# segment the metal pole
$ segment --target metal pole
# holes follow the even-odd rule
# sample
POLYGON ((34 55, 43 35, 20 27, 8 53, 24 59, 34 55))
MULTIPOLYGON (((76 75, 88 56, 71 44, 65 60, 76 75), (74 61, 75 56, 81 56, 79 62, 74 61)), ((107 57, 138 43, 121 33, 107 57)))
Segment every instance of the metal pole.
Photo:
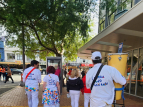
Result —
POLYGON ((138 53, 137 66, 136 78, 135 89, 135 95, 137 95, 137 91, 138 81, 138 73, 139 69, 138 71, 139 67, 139 57, 140 49, 138 49, 138 53))

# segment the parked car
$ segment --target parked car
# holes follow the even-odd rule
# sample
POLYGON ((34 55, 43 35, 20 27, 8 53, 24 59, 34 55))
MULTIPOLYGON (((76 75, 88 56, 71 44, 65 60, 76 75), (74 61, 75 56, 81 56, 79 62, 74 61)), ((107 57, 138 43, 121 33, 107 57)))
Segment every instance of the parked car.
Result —
POLYGON ((12 69, 12 75, 17 74, 21 75, 22 73, 22 69, 12 69))

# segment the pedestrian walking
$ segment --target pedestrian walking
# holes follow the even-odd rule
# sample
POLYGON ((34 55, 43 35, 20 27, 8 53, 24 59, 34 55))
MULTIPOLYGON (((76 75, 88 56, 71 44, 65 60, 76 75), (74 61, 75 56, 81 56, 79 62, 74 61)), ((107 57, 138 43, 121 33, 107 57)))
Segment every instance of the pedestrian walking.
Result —
POLYGON ((3 81, 7 80, 6 79, 6 70, 3 66, 2 72, 3 76, 3 81))
POLYGON ((65 67, 64 73, 62 74, 64 74, 63 85, 64 86, 66 86, 66 83, 64 83, 64 79, 67 83, 67 76, 66 78, 67 72, 65 67))
POLYGON ((79 73, 77 69, 73 69, 71 72, 71 73, 67 82, 67 94, 68 92, 71 98, 71 106, 74 107, 78 107, 79 104, 80 90, 81 89, 83 88, 83 83, 79 76, 79 73))
POLYGON ((85 75, 82 79, 84 87, 81 89, 82 94, 84 94, 84 107, 88 107, 88 105, 90 98, 91 90, 89 89, 87 89, 86 84, 86 75, 89 69, 85 69, 84 72, 85 70, 85 75))
POLYGON ((25 82, 25 89, 28 99, 28 103, 29 107, 38 107, 39 100, 38 98, 39 88, 38 83, 41 83, 41 73, 39 69, 38 70, 39 66, 39 62, 35 60, 32 60, 31 63, 31 67, 28 68, 24 70, 23 77, 23 82, 25 82))
POLYGON ((44 106, 42 107, 59 107, 59 100, 60 90, 59 79, 57 75, 55 75, 56 70, 55 69, 53 66, 49 66, 47 69, 48 75, 45 76, 43 80, 44 84, 43 82, 43 91, 42 104, 44 104, 44 106))
POLYGON ((28 63, 26 67, 27 68, 31 67, 30 63, 29 65, 28 63))
POLYGON ((14 79, 13 81, 11 70, 10 67, 7 67, 7 69, 6 73, 7 73, 5 82, 3 83, 6 83, 9 79, 9 77, 12 81, 12 83, 14 83, 14 79))
POLYGON ((82 77, 82 79, 85 75, 85 71, 84 69, 81 73, 82 77))
POLYGON ((100 52, 97 51, 92 53, 92 61, 94 65, 94 67, 89 70, 86 75, 86 87, 91 89, 90 102, 90 107, 112 107, 112 104, 114 99, 114 95, 115 89, 113 81, 122 85, 124 85, 126 84, 126 80, 121 74, 118 70, 113 67, 106 65, 102 65, 101 60, 102 62, 102 57, 100 52), (97 76, 97 80, 96 78, 97 76), (93 82, 94 81, 96 82, 93 82))
POLYGON ((2 69, 0 65, 0 81, 1 81, 2 69))

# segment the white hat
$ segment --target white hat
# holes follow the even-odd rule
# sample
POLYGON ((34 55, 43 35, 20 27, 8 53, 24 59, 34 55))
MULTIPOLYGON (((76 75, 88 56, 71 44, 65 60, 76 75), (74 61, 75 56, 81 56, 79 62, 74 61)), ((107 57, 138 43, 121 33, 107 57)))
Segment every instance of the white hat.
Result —
POLYGON ((94 58, 99 57, 100 57, 101 60, 102 58, 101 53, 98 51, 96 51, 92 53, 92 55, 91 59, 94 60, 99 60, 94 58))

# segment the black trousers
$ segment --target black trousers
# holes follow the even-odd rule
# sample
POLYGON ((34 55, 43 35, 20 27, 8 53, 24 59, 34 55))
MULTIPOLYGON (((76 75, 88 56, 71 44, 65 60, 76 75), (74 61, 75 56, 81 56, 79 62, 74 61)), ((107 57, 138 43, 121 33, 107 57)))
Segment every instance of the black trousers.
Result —
POLYGON ((0 71, 0 79, 1 77, 2 71, 1 73, 0 71))
POLYGON ((7 78, 6 77, 6 73, 2 73, 3 75, 3 79, 7 78))
POLYGON ((11 82, 14 82, 12 77, 10 76, 6 76, 6 79, 5 84, 7 82, 9 78, 13 81, 11 82))

